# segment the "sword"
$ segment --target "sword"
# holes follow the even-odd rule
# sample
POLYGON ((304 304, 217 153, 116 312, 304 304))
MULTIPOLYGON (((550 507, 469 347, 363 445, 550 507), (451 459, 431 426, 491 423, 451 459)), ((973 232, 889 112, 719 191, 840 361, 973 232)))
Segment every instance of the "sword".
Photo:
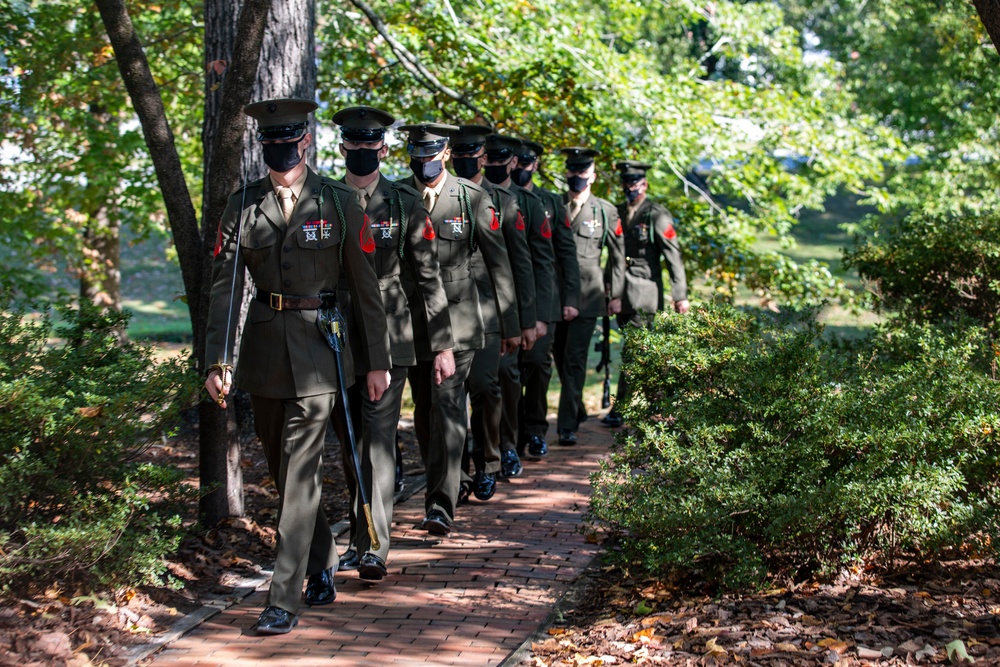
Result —
POLYGON ((371 545, 376 550, 380 549, 380 543, 373 524, 370 501, 367 490, 363 482, 362 468, 358 454, 343 370, 342 355, 346 331, 345 322, 339 308, 335 306, 329 309, 325 308, 319 310, 317 324, 334 353, 341 396, 346 417, 346 424, 348 440, 346 444, 353 464, 354 473, 367 524, 371 545))

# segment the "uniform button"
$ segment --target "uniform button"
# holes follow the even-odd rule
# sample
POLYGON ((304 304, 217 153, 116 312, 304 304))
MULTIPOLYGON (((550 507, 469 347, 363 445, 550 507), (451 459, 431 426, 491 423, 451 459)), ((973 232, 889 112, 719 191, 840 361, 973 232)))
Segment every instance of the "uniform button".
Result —
POLYGON ((318 243, 317 244, 317 248, 322 249, 324 246, 325 245, 321 242, 320 242, 318 243))
POLYGON ((287 245, 283 246, 283 251, 287 253, 290 252, 291 252, 292 249, 290 245, 287 245))
POLYGON ((255 248, 259 248, 259 243, 258 241, 254 241, 253 246, 255 248))
POLYGON ((397 308, 396 307, 392 307, 390 310, 390 312, 394 314, 397 312, 397 308))
POLYGON ((292 285, 292 281, 288 280, 284 280, 286 281, 283 281, 283 286, 287 288, 290 288, 292 285))
POLYGON ((292 266, 290 262, 285 262, 282 264, 282 268, 286 270, 292 269, 291 268, 292 266))

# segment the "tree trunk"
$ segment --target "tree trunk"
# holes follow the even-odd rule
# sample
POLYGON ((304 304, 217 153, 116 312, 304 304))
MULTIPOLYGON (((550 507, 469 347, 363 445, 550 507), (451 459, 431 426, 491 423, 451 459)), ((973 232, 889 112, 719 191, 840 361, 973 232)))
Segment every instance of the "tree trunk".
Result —
MULTIPOLYGON (((145 140, 151 155, 178 253, 192 323, 195 366, 203 372, 211 259, 219 220, 225 205, 226 193, 208 202, 210 212, 221 203, 218 213, 204 219, 199 227, 159 91, 153 79, 141 43, 122 0, 95 0, 115 54, 118 66, 143 129, 145 140)), ((214 148, 207 173, 212 173, 211 181, 227 192, 238 179, 244 117, 239 111, 249 98, 252 81, 256 74, 262 36, 271 0, 248 0, 240 16, 235 43, 240 45, 229 70, 229 81, 223 92, 215 129, 214 148)), ((203 469, 201 477, 203 488, 212 490, 210 501, 202 503, 203 519, 210 526, 229 515, 233 496, 243 497, 241 485, 233 486, 227 472, 234 468, 238 471, 232 446, 235 436, 223 411, 203 401, 200 407, 202 464, 211 468, 208 475, 203 469), (216 454, 226 464, 212 469, 216 454)))
POLYGON ((86 301, 101 308, 121 310, 120 232, 120 223, 117 217, 109 214, 107 205, 101 205, 89 216, 89 221, 83 232, 82 264, 80 268, 80 301, 86 301))
POLYGON ((992 40, 996 49, 1000 43, 1000 0, 974 0, 974 4, 980 18, 992 40))
MULTIPOLYGON (((254 88, 254 100, 260 100, 291 97, 314 100, 316 95, 316 60, 315 29, 316 23, 315 0, 283 0, 273 3, 268 18, 268 28, 261 50, 261 60, 254 88)), ((248 132, 246 136, 246 152, 250 160, 250 179, 261 178, 266 172, 261 151, 255 139, 255 132, 248 132)), ((306 162, 313 167, 316 163, 316 141, 309 146, 306 162)), ((310 119, 309 130, 315 138, 316 130, 315 119, 310 119)))
MULTIPOLYGON (((257 75, 262 42, 266 33, 264 19, 270 10, 271 0, 248 0, 240 12, 238 0, 209 0, 205 5, 205 55, 207 73, 205 91, 205 122, 203 130, 204 164, 202 233, 207 245, 216 241, 217 229, 231 192, 242 186, 246 175, 243 146, 250 126, 241 108, 251 101, 253 83, 257 75), (238 89, 239 95, 230 94, 230 89, 238 89)), ((238 400, 231 400, 225 412, 209 401, 203 401, 200 407, 200 476, 202 488, 212 490, 202 496, 200 509, 203 520, 209 527, 228 517, 243 515, 242 471, 240 467, 240 441, 235 408, 238 400)), ((211 273, 211 254, 206 254, 206 276, 211 273)), ((212 286, 206 280, 204 288, 206 303, 212 286)), ((234 349, 233 366, 238 361, 234 349)))
MULTIPOLYGON (((203 234, 214 242, 216 229, 230 193, 247 181, 257 180, 266 173, 253 122, 243 114, 241 108, 251 101, 250 82, 254 81, 252 99, 259 100, 283 97, 314 99, 316 82, 315 51, 315 0, 282 0, 265 9, 259 0, 247 0, 241 16, 266 11, 267 19, 262 46, 250 50, 246 41, 236 41, 239 28, 234 21, 241 0, 209 0, 205 6, 205 55, 207 69, 204 138, 205 166, 203 234), (222 160, 218 127, 222 118, 237 117, 241 122, 231 124, 225 144, 242 143, 243 167, 240 171, 239 155, 225 155, 227 171, 223 172, 212 160, 222 160), (234 69, 242 75, 241 88, 247 95, 227 109, 222 100, 223 90, 233 84, 234 69), (261 57, 259 65, 252 73, 249 67, 236 68, 239 61, 257 54, 261 57)), ((214 490, 202 497, 201 512, 206 525, 213 525, 223 518, 242 513, 242 475, 240 467, 239 434, 250 430, 247 424, 240 424, 234 407, 248 402, 238 391, 226 412, 204 402, 200 411, 200 461, 202 486, 214 490)), ((247 280, 240 320, 236 324, 239 341, 251 295, 252 281, 247 280)), ((314 143, 307 158, 315 163, 314 143)), ((238 360, 238 351, 234 350, 233 364, 238 360)))

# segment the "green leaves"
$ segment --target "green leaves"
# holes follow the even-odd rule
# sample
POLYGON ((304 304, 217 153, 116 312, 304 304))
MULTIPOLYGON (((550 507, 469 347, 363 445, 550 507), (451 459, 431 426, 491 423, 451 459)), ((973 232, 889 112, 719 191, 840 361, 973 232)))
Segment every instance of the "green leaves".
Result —
POLYGON ((593 480, 592 521, 619 536, 622 562, 639 561, 656 576, 672 570, 728 588, 763 586, 770 578, 793 577, 858 565, 891 567, 897 557, 930 559, 960 548, 991 554, 1000 522, 996 496, 1000 459, 996 452, 1000 391, 988 373, 993 351, 982 330, 909 325, 885 326, 861 342, 829 342, 815 322, 723 307, 697 308, 684 317, 660 315, 651 331, 627 329, 623 362, 633 393, 617 404, 632 428, 621 435, 610 460, 593 480))
MULTIPOLYGON (((802 208, 821 208, 826 197, 842 188, 865 193, 882 179, 882 164, 905 156, 897 141, 871 117, 856 113, 853 97, 836 81, 837 72, 830 64, 810 65, 803 58, 800 33, 776 3, 716 2, 710 8, 680 0, 665 3, 490 0, 474 3, 392 3, 385 0, 371 3, 399 40, 445 83, 466 95, 500 131, 537 139, 551 150, 579 142, 600 150, 598 193, 615 201, 621 199, 612 164, 625 158, 645 159, 657 167, 650 172, 651 192, 680 217, 679 234, 692 274, 706 274, 710 288, 731 299, 738 283, 748 285, 760 296, 798 305, 849 296, 842 283, 818 266, 801 266, 785 257, 752 251, 757 234, 787 235, 802 208), (801 163, 791 169, 781 161, 787 156, 801 156, 801 163), (699 163, 713 166, 699 178, 691 172, 699 163)), ((474 122, 467 109, 410 77, 378 35, 343 3, 331 3, 319 13, 329 21, 322 27, 320 87, 339 94, 330 103, 351 100, 381 106, 407 121, 474 122)), ((562 188, 562 162, 551 154, 542 164, 542 177, 562 188)), ((402 173, 406 169, 397 157, 389 160, 402 173)))

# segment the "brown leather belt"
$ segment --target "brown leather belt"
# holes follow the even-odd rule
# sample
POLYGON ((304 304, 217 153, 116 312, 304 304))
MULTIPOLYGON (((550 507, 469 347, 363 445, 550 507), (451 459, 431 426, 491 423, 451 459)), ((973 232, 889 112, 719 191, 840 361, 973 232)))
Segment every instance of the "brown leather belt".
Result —
POLYGON ((254 298, 264 303, 274 310, 280 311, 287 310, 313 310, 323 308, 331 308, 337 305, 336 293, 330 293, 313 296, 299 296, 262 292, 258 292, 254 298))

